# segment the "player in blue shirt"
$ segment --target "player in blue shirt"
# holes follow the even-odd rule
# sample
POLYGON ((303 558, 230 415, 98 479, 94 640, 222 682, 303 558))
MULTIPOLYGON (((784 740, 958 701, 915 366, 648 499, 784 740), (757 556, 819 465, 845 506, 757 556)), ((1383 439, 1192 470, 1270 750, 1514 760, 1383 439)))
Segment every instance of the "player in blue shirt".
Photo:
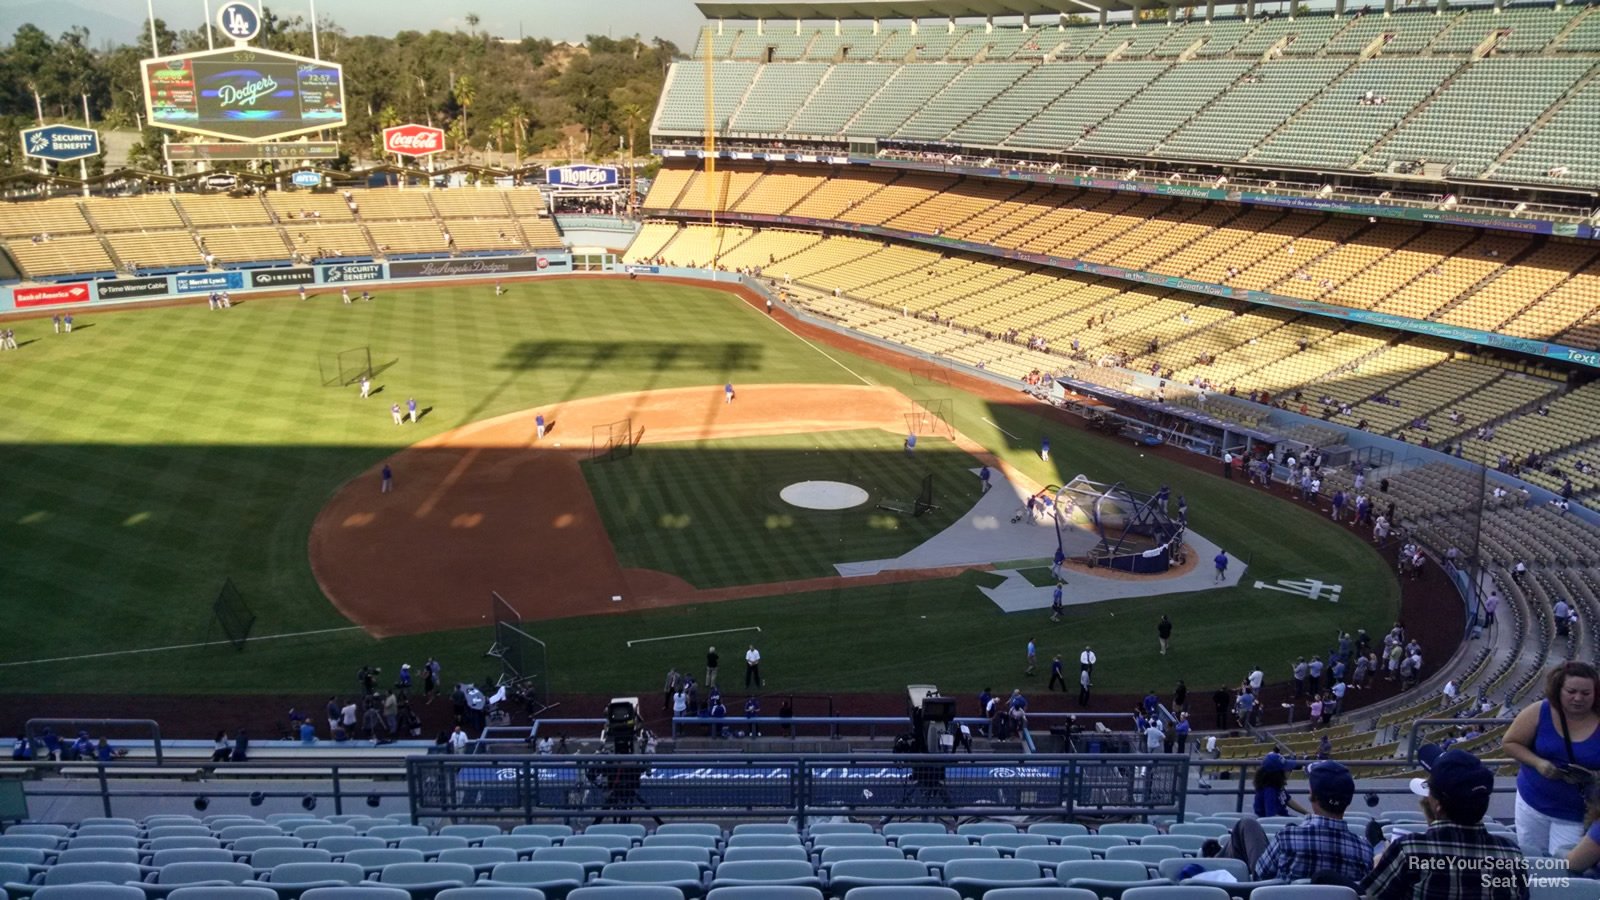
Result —
POLYGON ((725 403, 731 404, 734 398, 734 388, 730 381, 725 386, 724 390, 725 394, 725 403))
POLYGON ((1063 583, 1058 581, 1053 591, 1052 600, 1052 610, 1051 621, 1056 622, 1060 620, 1064 611, 1063 598, 1063 583))
POLYGON ((907 435, 904 446, 906 454, 910 456, 914 455, 914 451, 917 443, 917 437, 913 432, 907 435))
POLYGON ((980 470, 979 475, 982 486, 982 492, 986 494, 991 486, 991 471, 986 464, 980 470))
POLYGON ((1042 460, 1047 461, 1049 460, 1050 448, 1050 441, 1047 435, 1041 439, 1040 455, 1042 460))
POLYGON ((1229 560, 1225 550, 1220 550, 1214 559, 1216 573, 1215 582, 1220 583, 1225 580, 1229 560))
POLYGON ((417 422, 418 414, 418 406, 417 401, 413 398, 409 398, 407 402, 407 406, 410 422, 414 424, 417 422))
POLYGON ((536 430, 537 438, 541 439, 544 437, 546 428, 546 420, 542 413, 537 415, 536 416, 536 430))

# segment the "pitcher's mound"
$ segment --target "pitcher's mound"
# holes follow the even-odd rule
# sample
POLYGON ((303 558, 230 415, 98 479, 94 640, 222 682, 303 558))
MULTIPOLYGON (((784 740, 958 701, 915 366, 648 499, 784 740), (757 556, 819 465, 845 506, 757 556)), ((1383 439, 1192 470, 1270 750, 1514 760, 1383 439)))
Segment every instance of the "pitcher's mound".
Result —
POLYGON ((866 503, 869 499, 869 493, 858 486, 834 481, 804 481, 786 486, 780 492, 781 499, 793 506, 816 510, 839 510, 852 508, 866 503))

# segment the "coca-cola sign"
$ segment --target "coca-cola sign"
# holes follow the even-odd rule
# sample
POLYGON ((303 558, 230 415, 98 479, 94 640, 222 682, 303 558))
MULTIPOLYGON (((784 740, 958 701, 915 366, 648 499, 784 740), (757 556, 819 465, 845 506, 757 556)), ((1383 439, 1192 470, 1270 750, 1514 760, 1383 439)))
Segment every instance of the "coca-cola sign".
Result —
POLYGON ((384 149, 390 153, 412 156, 426 156, 441 152, 445 149, 444 144, 445 133, 442 129, 418 124, 409 124, 383 129, 384 149))

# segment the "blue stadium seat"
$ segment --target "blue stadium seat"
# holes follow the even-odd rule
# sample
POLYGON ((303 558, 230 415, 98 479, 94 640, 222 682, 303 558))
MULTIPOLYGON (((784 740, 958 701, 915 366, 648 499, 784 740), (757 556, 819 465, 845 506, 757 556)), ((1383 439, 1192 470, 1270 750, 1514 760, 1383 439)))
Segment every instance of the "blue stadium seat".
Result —
POLYGON ((0 864, 11 863, 29 866, 44 866, 48 857, 46 851, 35 848, 8 848, 0 847, 0 864))
POLYGON ((480 842, 485 838, 505 834, 498 826, 478 823, 480 824, 458 824, 445 826, 439 829, 438 834, 442 836, 464 837, 472 846, 480 842))
POLYGON ((975 840, 990 834, 1013 834, 1018 833, 1018 829, 1013 825, 1004 823, 986 822, 961 824, 956 830, 957 834, 970 836, 975 840))
POLYGON ((177 826, 208 827, 198 818, 193 816, 172 814, 160 814, 146 817, 142 824, 147 831, 160 827, 177 826))
POLYGON ((852 822, 828 822, 814 824, 807 829, 807 833, 812 837, 831 834, 870 834, 874 833, 872 826, 866 823, 852 822))
POLYGON ((410 900, 411 896, 406 890, 371 884, 361 884, 349 886, 335 886, 312 888, 303 895, 303 900, 410 900))
POLYGON ((126 817, 86 817, 79 821, 78 825, 80 829, 86 826, 100 826, 104 825, 124 827, 139 827, 139 821, 126 817))
POLYGON ((106 836, 138 838, 140 833, 138 826, 133 824, 97 824, 93 825, 81 825, 74 833, 74 837, 106 836))
POLYGON ((795 826, 781 823, 741 823, 735 825, 732 831, 732 836, 747 835, 793 835, 798 837, 799 831, 795 826))
POLYGON ((943 834, 948 833, 946 828, 941 824, 933 822, 898 822, 884 824, 880 832, 893 843, 902 837, 910 835, 943 834))
MULTIPOLYGON (((124 836, 86 836, 67 839, 65 849, 140 849, 141 845, 138 839, 124 836)), ((176 846, 194 847, 199 846, 220 846, 216 839, 188 838, 164 838, 159 844, 152 842, 145 848, 153 850, 176 846)), ((42 836, 34 836, 35 840, 49 840, 42 836)), ((24 836, 18 840, 25 840, 28 836, 24 836)))
POLYGON ((262 887, 254 887, 239 885, 218 886, 217 885, 178 887, 167 895, 167 900, 277 900, 277 895, 272 890, 262 887))
POLYGON ((1061 862, 1093 859, 1093 853, 1089 848, 1065 846, 1053 844, 1018 847, 1014 854, 1015 858, 1026 859, 1038 863, 1044 868, 1052 871, 1061 862))
POLYGON ((360 884, 364 878, 364 872, 360 867, 347 863, 285 863, 276 867, 256 882, 247 882, 247 885, 268 887, 276 892, 280 900, 294 900, 312 888, 360 884))
POLYGON ((1226 889, 1215 885, 1186 884, 1184 885, 1164 885, 1145 887, 1137 887, 1126 890, 1122 895, 1122 900, 1229 900, 1230 895, 1226 889))
POLYGON ((1076 823, 1039 823, 1028 827, 1025 833, 1043 835, 1053 841, 1059 842, 1062 838, 1072 836, 1085 836, 1089 834, 1087 827, 1076 823))
POLYGON ((702 848, 714 852, 721 846, 718 838, 703 834, 680 833, 658 834, 644 837, 642 846, 649 847, 657 846, 672 847, 693 847, 702 848))
POLYGON ((1116 835, 1136 839, 1159 833, 1159 829, 1153 825, 1142 823, 1111 823, 1099 827, 1096 833, 1104 835, 1116 835))
POLYGON ((386 840, 380 837, 369 835, 362 836, 354 835, 334 835, 321 838, 315 841, 314 845, 315 849, 326 851, 337 857, 341 857, 353 851, 367 849, 381 849, 391 846, 386 840))
POLYGON ((592 825, 586 828, 582 834, 587 835, 613 835, 626 837, 636 844, 642 841, 648 832, 643 825, 626 823, 606 823, 592 825))
POLYGON ((83 863, 124 863, 139 864, 143 856, 138 849, 122 848, 70 848, 60 852, 56 859, 56 864, 83 863))
MULTIPOLYGON (((1255 888, 1251 895, 1254 900, 1356 900, 1356 892, 1350 888, 1336 885, 1280 884, 1255 888)), ((1575 891, 1553 886, 1543 889, 1530 886, 1530 900, 1593 900, 1600 895, 1600 881, 1577 878, 1563 879, 1568 885, 1577 886, 1575 891), (1542 893, 1551 889, 1555 893, 1542 893)))
MULTIPOLYGON (((6 885, 21 886, 27 886, 34 882, 36 874, 42 871, 42 867, 38 868, 26 863, 0 861, 0 888, 6 885)), ((13 892, 18 892, 13 888, 13 892)))
POLYGON ((223 848, 177 848, 158 851, 149 856, 148 865, 155 867, 181 862, 228 862, 235 861, 239 858, 231 851, 223 848))
POLYGON ((1128 838, 1116 835, 1096 835, 1066 836, 1060 838, 1059 843, 1064 846, 1072 846, 1087 847, 1097 855, 1103 857, 1106 850, 1111 847, 1130 846, 1128 838))
POLYGON ((437 895, 436 900, 546 900, 544 893, 536 888, 514 887, 492 887, 473 886, 464 888, 454 888, 444 891, 437 895))
MULTIPOLYGON (((180 836, 176 837, 164 837, 148 841, 143 848, 150 853, 179 849, 213 849, 225 847, 221 839, 195 836, 180 836)), ((75 838, 70 846, 111 846, 111 842, 127 841, 125 838, 101 837, 75 838), (96 842, 91 844, 86 842, 96 842)))
POLYGON ((587 886, 576 890, 568 895, 568 900, 685 900, 684 892, 675 887, 663 885, 631 885, 621 886, 607 885, 605 886, 587 886))
POLYGON ((821 890, 811 887, 776 885, 751 885, 749 886, 715 887, 707 894, 706 900, 825 900, 821 890))
POLYGON ((939 886, 939 879, 933 875, 925 864, 912 860, 855 860, 836 863, 830 873, 829 888, 830 894, 835 895, 860 887, 883 886, 911 887, 916 886, 939 886))
POLYGON ((614 860, 619 860, 627 851, 633 847, 633 841, 629 836, 614 834, 592 834, 585 832, 584 834, 571 836, 563 841, 562 848, 580 848, 603 849, 610 853, 614 860))
POLYGON ((613 859, 611 851, 601 847, 574 847, 558 846, 533 851, 532 861, 537 862, 551 861, 556 862, 570 862, 580 864, 588 873, 595 874, 613 859))
POLYGON ((470 847, 464 848, 448 849, 441 852, 438 857, 438 862, 462 864, 472 867, 477 875, 487 874, 496 865, 519 860, 516 851, 505 848, 470 847))
POLYGON ((1020 887, 998 888, 984 893, 984 900, 1099 900, 1098 896, 1092 891, 1079 888, 1067 888, 1066 887, 1020 887))
POLYGON ((324 819, 306 812, 292 812, 290 813, 275 813, 267 815, 263 820, 268 824, 277 826, 287 833, 291 832, 299 826, 311 824, 330 824, 324 819))
POLYGON ((1185 835, 1160 834, 1143 837, 1140 841, 1140 846, 1164 846, 1175 847, 1190 855, 1198 855, 1208 838, 1200 835, 1185 835))
POLYGON ((1101 897, 1120 898, 1121 893, 1131 887, 1150 886, 1150 873, 1143 863, 1131 860, 1118 861, 1098 859, 1087 861, 1071 861, 1059 863, 1056 868, 1056 876, 1059 883, 1067 887, 1081 887, 1094 891, 1101 897))
POLYGON ((279 836, 285 836, 284 832, 278 827, 257 822, 259 823, 248 825, 230 825, 217 831, 216 837, 225 845, 246 837, 279 836))
POLYGON ((1184 852, 1176 847, 1153 845, 1129 845, 1107 848, 1104 853, 1105 860, 1135 860, 1152 867, 1166 859, 1183 857, 1184 852))
POLYGON ((897 840, 897 847, 909 855, 916 855, 923 847, 938 846, 969 846, 975 843, 975 840, 965 835, 945 833, 946 834, 919 834, 903 836, 897 840))
POLYGON ((824 871, 828 871, 840 861, 882 859, 892 860, 908 858, 900 848, 883 846, 848 847, 825 847, 819 855, 819 867, 824 871))
POLYGON ((1005 855, 1010 856, 1014 855, 1017 848, 1028 846, 1039 846, 1051 844, 1049 837, 1040 834, 1010 833, 996 833, 983 835, 980 841, 980 846, 997 848, 1005 855))
POLYGON ((484 838, 480 845, 484 847, 493 847, 510 849, 517 853, 519 859, 529 859, 535 850, 553 846, 552 842, 548 837, 533 835, 500 834, 484 838))
POLYGON ((369 875, 374 874, 387 865, 403 862, 421 862, 425 861, 422 851, 386 847, 354 850, 344 855, 343 862, 361 867, 363 871, 369 875))
POLYGON ((500 864, 493 869, 488 880, 479 881, 479 886, 498 886, 534 888, 542 891, 548 900, 564 900, 569 892, 582 886, 588 877, 582 864, 570 862, 552 862, 532 861, 500 864))
POLYGON ((658 826, 655 833, 656 836, 676 835, 695 835, 712 837, 719 840, 724 836, 721 827, 714 823, 706 822, 685 822, 683 823, 668 823, 658 826))
POLYGON ((1008 859, 989 860, 973 859, 956 859, 946 864, 944 872, 945 885, 952 888, 969 900, 979 900, 990 890, 1008 887, 1051 887, 1058 883, 1053 879, 1045 878, 1039 865, 1026 860, 1008 859))
POLYGON ((942 886, 864 886, 852 888, 844 893, 844 900, 960 900, 960 895, 953 889, 942 886))
MULTIPOLYGON (((723 851, 722 859, 724 862, 762 860, 796 860, 805 861, 809 859, 809 854, 803 846, 795 845, 782 847, 729 847, 723 851)), ((837 849, 873 849, 871 848, 833 848, 837 849)))
POLYGON ((476 882, 478 876, 471 865, 441 862, 429 862, 419 863, 410 862, 387 865, 378 873, 377 882, 383 886, 404 888, 413 900, 432 900, 439 893, 452 887, 465 887, 476 882))
POLYGON ((152 897, 163 897, 179 887, 194 886, 242 885, 256 874, 248 864, 227 862, 184 862, 164 866, 155 873, 153 882, 143 885, 146 894, 152 897))
POLYGON ((515 835, 536 835, 546 837, 557 843, 572 835, 574 831, 571 826, 562 824, 528 824, 513 827, 511 834, 515 835))
POLYGON ((43 887, 31 895, 38 900, 143 900, 145 893, 136 886, 101 883, 85 883, 78 884, 43 887))
POLYGON ((796 861, 753 861, 725 863, 718 867, 711 884, 713 888, 722 887, 760 885, 784 885, 821 888, 823 883, 809 863, 796 861))
POLYGON ((418 825, 389 824, 384 826, 374 826, 365 830, 364 836, 383 840, 388 846, 393 846, 403 839, 415 837, 425 837, 431 835, 426 827, 418 825))
POLYGON ((117 884, 140 883, 143 879, 144 871, 139 865, 124 863, 102 863, 88 862, 58 864, 51 867, 44 873, 43 885, 65 885, 97 882, 117 884))
POLYGON ((335 837, 357 837, 357 831, 348 825, 312 824, 298 826, 290 832, 293 836, 309 843, 314 843, 321 839, 335 837))
POLYGON ((441 836, 421 836, 402 838, 398 843, 399 849, 411 849, 421 851, 426 859, 432 859, 445 849, 464 848, 468 846, 468 842, 465 838, 441 836))
POLYGON ((624 861, 635 862, 666 861, 678 861, 695 863, 703 872, 710 872, 713 867, 712 850, 702 847, 678 846, 641 846, 628 851, 624 861))
POLYGON ((818 836, 811 841, 812 850, 819 851, 831 847, 882 847, 887 846, 887 840, 880 834, 868 832, 866 833, 847 833, 825 834, 818 836))
POLYGON ((1241 860, 1225 858, 1172 858, 1160 862, 1157 866, 1158 876, 1175 882, 1179 881, 1181 871, 1191 865, 1197 865, 1206 871, 1224 870, 1228 872, 1238 881, 1250 880, 1248 866, 1241 860))
MULTIPOLYGON (((229 849, 237 856, 249 856, 258 850, 273 847, 285 847, 292 848, 306 846, 298 839, 284 834, 274 836, 258 836, 242 838, 234 842, 229 849)), ((170 848, 174 849, 197 849, 195 848, 170 848)), ((152 846, 156 853, 161 851, 152 846)))
MULTIPOLYGON (((304 847, 281 847, 277 848, 264 848, 249 855, 249 866, 261 872, 269 871, 278 864, 296 862, 333 862, 333 854, 324 849, 304 847)), ((199 852, 206 851, 162 851, 166 853, 199 852)))
POLYGON ((598 879, 592 882, 595 886, 669 885, 678 889, 690 900, 702 896, 706 891, 699 867, 692 863, 669 861, 657 862, 613 862, 603 868, 598 879))
POLYGON ((940 872, 948 862, 958 859, 999 859, 1003 856, 999 847, 986 847, 970 844, 963 846, 945 846, 923 847, 916 854, 917 861, 924 863, 936 872, 940 872))
POLYGON ((4 830, 4 835, 44 835, 63 840, 71 836, 72 830, 67 825, 40 823, 12 825, 4 830))
POLYGON ((198 824, 194 825, 170 825, 147 828, 144 836, 146 840, 153 840, 165 837, 215 837, 214 833, 207 827, 198 824))
POLYGON ((1192 823, 1176 823, 1168 827, 1168 835, 1193 835, 1205 838, 1219 838, 1228 834, 1228 828, 1218 823, 1210 823, 1194 822, 1192 823))

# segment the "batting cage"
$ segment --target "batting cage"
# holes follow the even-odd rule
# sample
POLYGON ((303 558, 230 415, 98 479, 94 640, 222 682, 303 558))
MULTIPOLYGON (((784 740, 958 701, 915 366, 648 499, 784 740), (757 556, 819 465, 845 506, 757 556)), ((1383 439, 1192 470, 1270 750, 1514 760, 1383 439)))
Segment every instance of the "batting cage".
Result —
POLYGON ((935 504, 934 476, 931 472, 923 476, 917 496, 909 499, 885 498, 875 504, 876 508, 904 515, 911 515, 918 517, 940 508, 935 504))
POLYGON ((953 402, 948 398, 913 399, 912 405, 905 415, 907 433, 925 437, 939 437, 953 440, 955 431, 953 424, 953 402))
POLYGON ((230 578, 227 578, 213 602, 213 615, 224 636, 238 650, 242 650, 247 641, 256 618, 254 613, 230 578))
POLYGON ((1087 561, 1093 565, 1140 574, 1155 574, 1167 571, 1173 563, 1182 561, 1186 516, 1180 512, 1175 518, 1170 509, 1170 492, 1164 487, 1155 495, 1134 491, 1123 484, 1107 485, 1092 481, 1080 475, 1075 477, 1054 494, 1053 517, 1058 536, 1065 544, 1067 531, 1077 532, 1088 531, 1099 539, 1089 552, 1087 561))
POLYGON ((498 684, 505 687, 508 694, 523 701, 531 708, 548 708, 547 649, 545 642, 531 634, 517 611, 500 593, 491 591, 491 618, 494 629, 493 643, 487 655, 499 659, 503 669, 498 684))
POLYGON ((608 461, 629 457, 633 447, 633 435, 630 418, 615 422, 593 426, 592 430, 590 459, 608 461))
POLYGON ((348 386, 373 375, 370 348, 362 347, 348 350, 319 354, 318 360, 322 386, 348 386))

